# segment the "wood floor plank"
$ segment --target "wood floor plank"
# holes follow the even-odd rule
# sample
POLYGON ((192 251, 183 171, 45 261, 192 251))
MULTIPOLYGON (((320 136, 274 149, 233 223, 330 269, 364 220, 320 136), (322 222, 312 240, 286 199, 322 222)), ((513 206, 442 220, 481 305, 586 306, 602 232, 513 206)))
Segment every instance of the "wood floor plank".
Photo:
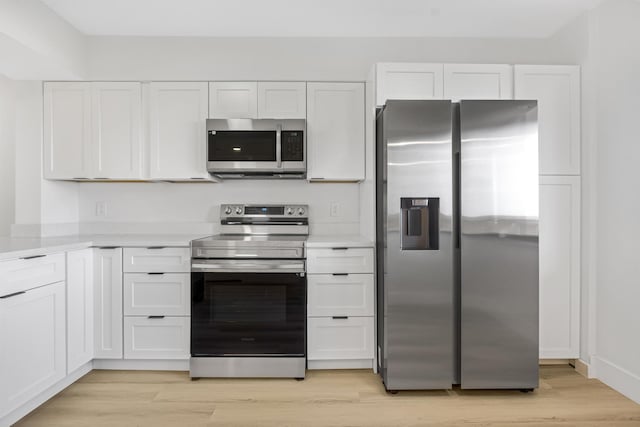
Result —
POLYGON ((240 426, 281 427, 347 427, 435 426, 496 427, 516 426, 523 427, 583 427, 640 427, 640 406, 598 381, 586 379, 568 366, 543 366, 541 370, 540 388, 533 393, 499 390, 462 390, 457 387, 447 390, 401 392, 395 395, 386 393, 378 376, 367 370, 309 371, 306 379, 300 382, 290 379, 202 379, 192 382, 186 372, 134 371, 93 371, 23 419, 15 427, 136 426, 184 426, 229 427, 240 426))

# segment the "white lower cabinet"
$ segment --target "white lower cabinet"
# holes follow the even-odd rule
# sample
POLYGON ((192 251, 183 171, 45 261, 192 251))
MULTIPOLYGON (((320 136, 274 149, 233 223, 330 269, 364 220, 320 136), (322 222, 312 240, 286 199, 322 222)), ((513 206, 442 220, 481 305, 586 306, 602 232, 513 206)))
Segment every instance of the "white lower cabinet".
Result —
POLYGON ((346 247, 338 243, 332 248, 307 248, 308 293, 307 314, 307 356, 309 369, 334 369, 367 368, 373 367, 374 353, 374 257, 372 248, 360 247, 346 247))
POLYGON ((373 359, 374 323, 373 316, 364 317, 333 316, 335 317, 308 317, 308 360, 314 360, 373 359))
POLYGON ((124 248, 123 296, 124 332, 124 359, 187 360, 190 355, 190 249, 182 247, 149 247, 145 248, 124 248))
POLYGON ((95 303, 94 310, 94 325, 95 359, 121 359, 123 355, 122 344, 122 319, 123 313, 122 308, 122 248, 96 248, 94 254, 95 263, 94 268, 94 299, 95 303))
POLYGON ((580 176, 542 176, 540 180, 540 202, 539 237, 540 258, 539 262, 540 276, 540 358, 559 359, 571 359, 579 357, 580 347, 580 194, 580 176))
POLYGON ((63 281, 24 291, 12 296, 3 295, 0 302, 0 417, 27 402, 66 376, 65 302, 65 285, 63 281))
POLYGON ((190 317, 184 317, 156 316, 138 317, 129 316, 124 318, 124 359, 188 359, 190 355, 190 317))
POLYGON ((67 314, 67 374, 72 372, 93 359, 94 351, 94 329, 93 314, 94 310, 93 267, 93 250, 91 248, 67 252, 66 268, 67 276, 66 284, 67 314))

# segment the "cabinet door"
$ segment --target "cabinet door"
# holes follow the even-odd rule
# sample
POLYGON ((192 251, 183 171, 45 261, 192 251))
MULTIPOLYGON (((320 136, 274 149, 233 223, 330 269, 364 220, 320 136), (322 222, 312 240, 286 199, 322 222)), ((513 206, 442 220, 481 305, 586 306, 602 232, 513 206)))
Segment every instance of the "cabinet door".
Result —
POLYGON ((122 277, 122 248, 117 248, 94 249, 94 299, 95 303, 94 310, 94 326, 95 358, 112 359, 121 359, 123 354, 123 334, 122 277))
POLYGON ((189 273, 152 274, 136 273, 126 273, 123 282, 124 296, 124 316, 155 315, 182 316, 188 316, 190 312, 190 292, 191 282, 189 273))
POLYGON ((374 316, 374 274, 308 274, 308 316, 312 317, 333 316, 374 316))
POLYGON ((423 99, 443 99, 443 64, 417 63, 379 63, 376 67, 377 106, 383 106, 388 99, 400 99, 404 100, 423 99))
POLYGON ((93 337, 94 331, 93 312, 94 308, 93 277, 93 249, 88 249, 68 252, 66 261, 67 273, 67 278, 66 282, 67 288, 67 373, 71 373, 84 364, 93 359, 94 347, 93 337))
POLYGON ((65 285, 63 281, 52 284, 29 290, 24 293, 0 300, 0 418, 7 413, 25 403, 66 376, 65 342, 65 285))
POLYGON ((75 82, 71 83, 44 83, 44 124, 43 128, 44 146, 44 177, 48 179, 59 179, 88 178, 92 175, 90 146, 91 134, 91 84, 84 82, 75 82))
POLYGON ((149 317, 124 317, 124 355, 126 359, 188 359, 190 355, 190 317, 185 317, 147 316, 149 317))
POLYGON ((368 359, 372 359, 374 355, 373 343, 374 337, 373 317, 313 317, 308 319, 307 325, 308 329, 307 337, 308 343, 308 360, 368 359))
POLYGON ((142 179, 142 133, 141 84, 134 82, 100 82, 92 84, 92 143, 94 166, 94 178, 119 179, 142 179))
POLYGON ((166 179, 183 180, 208 178, 206 167, 206 138, 205 134, 206 120, 208 116, 208 86, 206 82, 182 83, 150 83, 150 178, 155 179, 166 179))
POLYGON ((127 273, 168 273, 191 272, 191 254, 189 247, 148 247, 146 248, 125 248, 123 252, 123 270, 127 273))
POLYGON ((257 82, 209 82, 209 117, 222 119, 243 118, 254 119, 258 117, 257 110, 257 82))
POLYGON ((580 70, 578 66, 553 66, 515 65, 515 99, 538 99, 539 138, 540 148, 540 173, 546 175, 580 175, 580 70))
POLYGON ((444 64, 444 99, 450 99, 454 101, 458 101, 462 99, 482 99, 486 100, 509 99, 513 99, 513 67, 510 65, 496 64, 444 64))
POLYGON ((307 83, 307 126, 308 168, 307 175, 310 180, 341 181, 359 181, 364 179, 365 165, 364 83, 307 83))
POLYGON ((373 248, 351 248, 337 247, 335 248, 311 248, 307 250, 307 272, 311 274, 342 273, 374 273, 374 261, 373 248))
POLYGON ((306 82, 258 82, 257 90, 258 92, 258 117, 272 119, 306 119, 306 82))
POLYGON ((540 220, 539 224, 540 254, 540 358, 579 358, 580 286, 580 177, 570 176, 546 176, 540 178, 540 220))

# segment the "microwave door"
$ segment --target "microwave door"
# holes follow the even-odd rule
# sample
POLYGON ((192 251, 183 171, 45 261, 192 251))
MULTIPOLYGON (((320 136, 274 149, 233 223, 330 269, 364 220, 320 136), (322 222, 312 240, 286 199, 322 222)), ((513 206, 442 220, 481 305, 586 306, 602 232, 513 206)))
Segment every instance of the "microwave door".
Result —
POLYGON ((209 130, 208 135, 208 169, 212 172, 252 172, 256 173, 273 171, 279 169, 277 151, 278 145, 277 140, 278 132, 274 130, 209 130))

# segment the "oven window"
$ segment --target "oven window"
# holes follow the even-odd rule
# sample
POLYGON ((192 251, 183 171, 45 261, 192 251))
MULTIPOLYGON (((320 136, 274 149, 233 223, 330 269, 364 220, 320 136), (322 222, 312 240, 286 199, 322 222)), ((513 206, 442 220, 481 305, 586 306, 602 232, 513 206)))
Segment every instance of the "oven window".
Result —
POLYGON ((298 274, 259 273, 192 273, 192 329, 191 350, 193 356, 255 356, 294 355, 301 356, 305 355, 306 301, 306 279, 298 274))
POLYGON ((217 131, 215 132, 209 132, 208 141, 208 161, 265 161, 276 162, 276 131, 217 131))

